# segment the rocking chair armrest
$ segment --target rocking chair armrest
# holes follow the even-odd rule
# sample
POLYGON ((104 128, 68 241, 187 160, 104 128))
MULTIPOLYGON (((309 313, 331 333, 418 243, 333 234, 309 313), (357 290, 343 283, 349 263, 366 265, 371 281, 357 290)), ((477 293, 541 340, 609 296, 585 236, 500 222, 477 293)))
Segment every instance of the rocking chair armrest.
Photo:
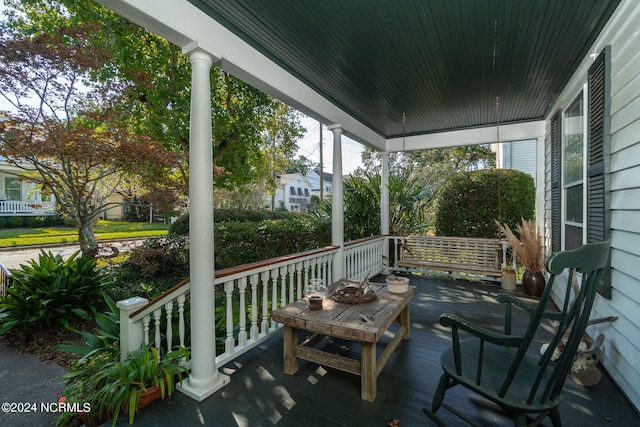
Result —
POLYGON ((498 345, 510 347, 517 347, 522 341, 521 337, 500 333, 494 331, 481 326, 474 323, 457 315, 449 313, 445 313, 440 316, 440 324, 446 327, 450 327, 454 329, 454 335, 457 336, 457 329, 461 329, 481 339, 498 345))
MULTIPOLYGON (((509 294, 505 293, 499 293, 495 298, 498 302, 503 303, 508 303, 513 304, 517 306, 531 314, 535 311, 537 307, 533 305, 529 304, 522 300, 509 294)), ((543 313, 543 317, 553 320, 561 320, 562 316, 561 313, 553 311, 545 310, 543 313)))

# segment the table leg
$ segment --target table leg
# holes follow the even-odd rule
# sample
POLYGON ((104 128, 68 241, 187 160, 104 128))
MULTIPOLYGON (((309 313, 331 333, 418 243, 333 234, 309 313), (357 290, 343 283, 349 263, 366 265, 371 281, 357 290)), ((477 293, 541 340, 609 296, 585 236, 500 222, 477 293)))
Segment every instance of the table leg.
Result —
POLYGON ((410 307, 407 303, 407 306, 401 311, 400 316, 400 324, 405 326, 405 332, 402 339, 406 340, 410 339, 410 307))
POLYGON ((291 375, 295 374, 298 370, 298 367, 296 353, 296 348, 298 344, 297 329, 287 325, 284 325, 283 335, 284 349, 283 355, 284 357, 284 373, 291 375))
POLYGON ((370 402, 372 402, 376 399, 377 393, 377 370, 376 347, 376 343, 363 342, 361 345, 361 398, 370 402))
POLYGON ((284 325, 283 337, 284 345, 284 373, 287 374, 292 375, 298 372, 298 359, 296 356, 296 348, 298 345, 298 330, 290 326, 284 325))

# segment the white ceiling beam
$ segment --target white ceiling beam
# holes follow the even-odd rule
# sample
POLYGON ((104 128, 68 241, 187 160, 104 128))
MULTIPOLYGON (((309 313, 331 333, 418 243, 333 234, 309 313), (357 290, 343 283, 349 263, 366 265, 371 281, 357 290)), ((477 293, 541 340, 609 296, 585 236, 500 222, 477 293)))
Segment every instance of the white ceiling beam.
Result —
POLYGON ((388 139, 386 151, 391 152, 420 150, 434 148, 442 148, 466 145, 474 145, 542 138, 545 138, 545 121, 539 121, 505 125, 478 128, 429 134, 388 139), (500 140, 498 142, 498 130, 500 140))

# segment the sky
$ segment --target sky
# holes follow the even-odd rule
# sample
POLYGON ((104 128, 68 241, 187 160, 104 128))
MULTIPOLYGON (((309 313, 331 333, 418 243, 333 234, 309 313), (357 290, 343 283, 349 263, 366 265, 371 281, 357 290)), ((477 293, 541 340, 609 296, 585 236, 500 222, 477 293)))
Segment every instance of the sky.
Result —
MULTIPOLYGON (((304 156, 316 163, 320 163, 320 149, 319 122, 309 117, 303 115, 301 122, 303 126, 307 129, 306 135, 298 141, 298 156, 304 156)), ((342 135, 341 139, 342 143, 342 174, 347 175, 352 173, 360 166, 362 166, 361 157, 364 146, 342 135)), ((323 172, 333 173, 333 133, 324 126, 323 131, 323 172)))

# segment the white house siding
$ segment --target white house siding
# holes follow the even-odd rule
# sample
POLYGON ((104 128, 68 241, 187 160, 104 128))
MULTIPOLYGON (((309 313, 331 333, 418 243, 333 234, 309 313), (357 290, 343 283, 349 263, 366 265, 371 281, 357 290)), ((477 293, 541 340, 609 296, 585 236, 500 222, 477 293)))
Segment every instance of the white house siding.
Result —
POLYGON ((515 141, 502 143, 500 158, 500 167, 507 169, 515 169, 530 174, 534 179, 534 184, 536 181, 537 140, 527 140, 525 141, 515 141))
MULTIPOLYGON (((640 408, 640 309, 640 218, 640 4, 637 0, 624 0, 593 47, 592 52, 600 53, 605 45, 611 45, 611 197, 612 261, 612 299, 608 300, 598 296, 592 317, 617 316, 616 322, 591 327, 590 333, 594 336, 604 333, 606 353, 603 363, 606 369, 637 409, 640 408)), ((578 94, 586 81, 587 70, 593 59, 585 58, 580 68, 563 92, 558 102, 551 111, 552 115, 560 108, 566 108, 578 94)), ((546 242, 549 243, 550 195, 550 150, 548 137, 545 149, 545 177, 546 183, 545 206, 545 224, 546 242)), ((547 129, 552 116, 548 116, 547 129)))

